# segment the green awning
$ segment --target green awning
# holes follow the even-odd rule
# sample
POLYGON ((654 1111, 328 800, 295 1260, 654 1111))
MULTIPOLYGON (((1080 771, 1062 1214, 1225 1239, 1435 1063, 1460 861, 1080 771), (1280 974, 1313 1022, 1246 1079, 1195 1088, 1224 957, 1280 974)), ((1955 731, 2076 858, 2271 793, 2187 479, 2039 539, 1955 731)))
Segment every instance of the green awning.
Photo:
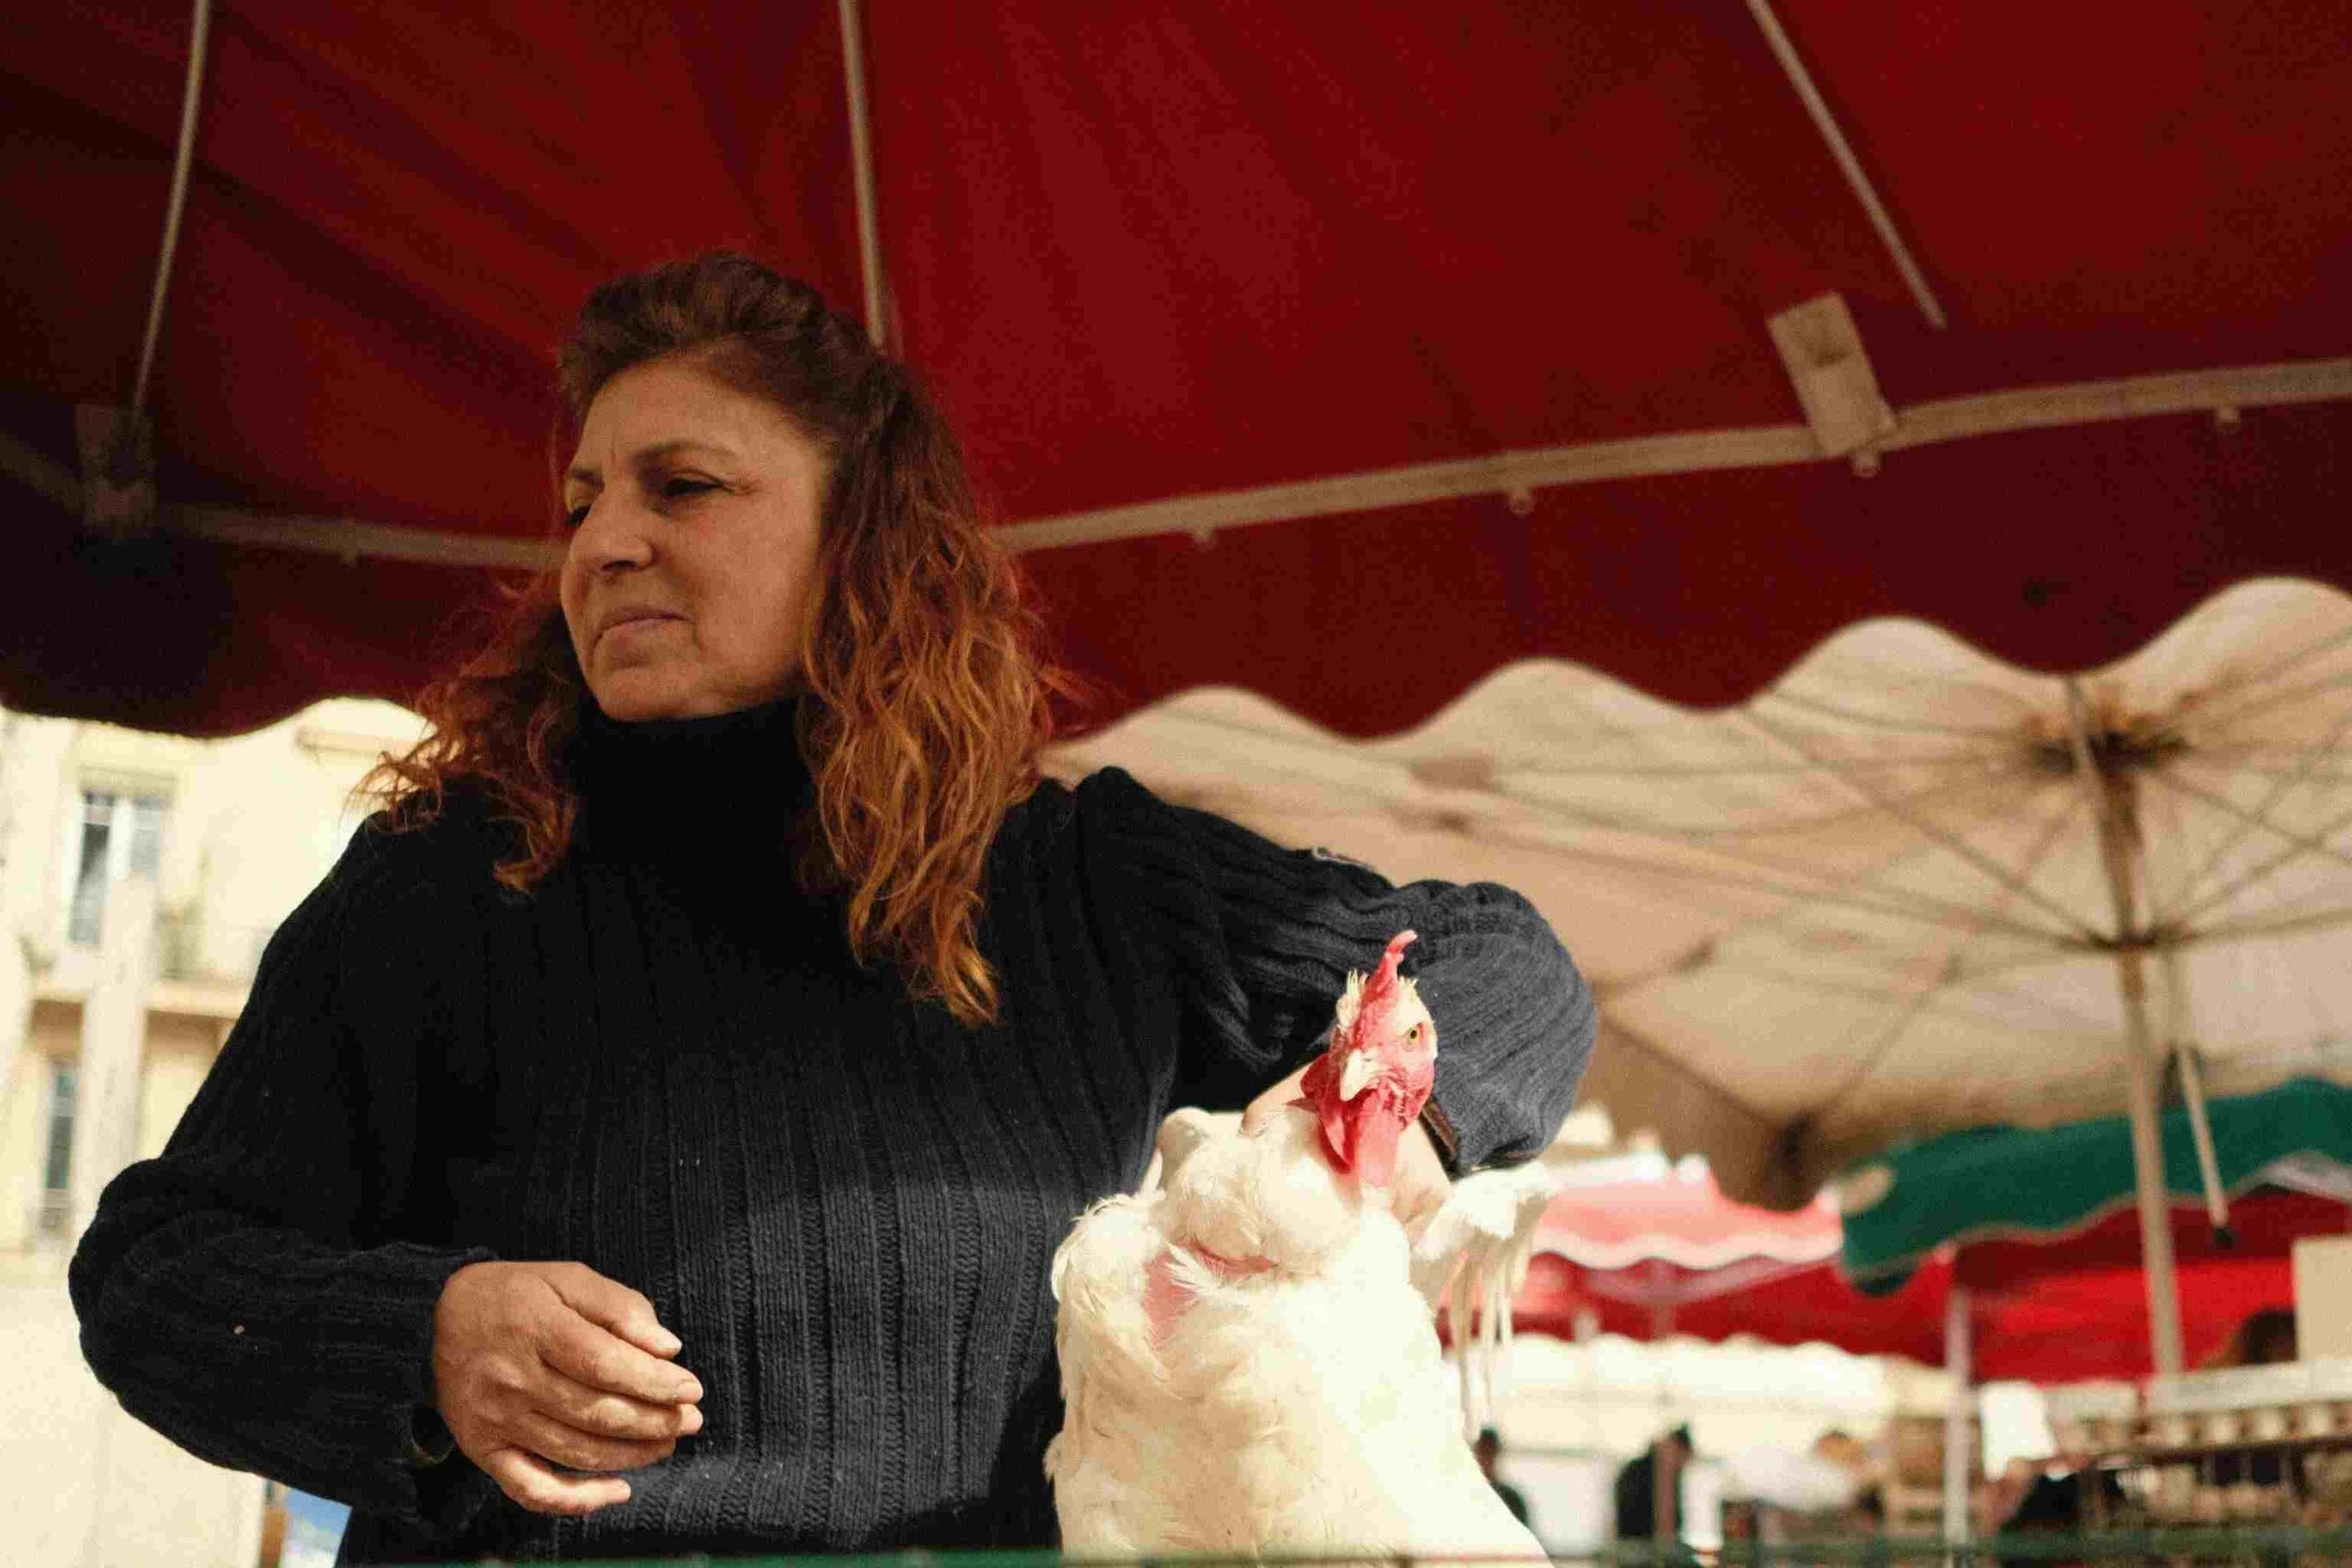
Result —
MULTIPOLYGON (((1893 1290, 1931 1250, 1947 1242, 2044 1238, 2078 1230, 2134 1201, 2134 1171, 2128 1118, 2111 1117, 2039 1130, 1980 1127, 1901 1146, 1846 1172, 1838 1181, 1845 1211, 1842 1257, 1845 1271, 1867 1291, 1893 1290)), ((2352 1089, 2306 1077, 2261 1093, 2209 1102, 2210 1120, 2222 1184, 2233 1195, 2267 1181, 2352 1168, 2352 1089)), ((2202 1185, 2187 1111, 2175 1107, 2163 1119, 2165 1184, 2177 1200, 2200 1200, 2202 1185)))

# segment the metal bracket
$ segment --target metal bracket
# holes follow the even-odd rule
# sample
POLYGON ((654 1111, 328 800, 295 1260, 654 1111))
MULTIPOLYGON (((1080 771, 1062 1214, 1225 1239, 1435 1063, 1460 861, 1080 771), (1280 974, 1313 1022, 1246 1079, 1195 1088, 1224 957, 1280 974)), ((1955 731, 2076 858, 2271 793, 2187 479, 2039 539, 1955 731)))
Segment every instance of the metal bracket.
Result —
POLYGON ((1882 394, 1857 329, 1842 296, 1830 292, 1771 316, 1768 322, 1770 333, 1792 379, 1812 431, 1825 456, 1834 457, 1856 453, 1894 431, 1897 419, 1882 394))
POLYGON ((154 531, 156 520, 155 461, 153 425, 146 416, 122 408, 87 404, 75 406, 75 429, 83 476, 82 508, 85 529, 98 536, 116 539, 141 538, 154 531))

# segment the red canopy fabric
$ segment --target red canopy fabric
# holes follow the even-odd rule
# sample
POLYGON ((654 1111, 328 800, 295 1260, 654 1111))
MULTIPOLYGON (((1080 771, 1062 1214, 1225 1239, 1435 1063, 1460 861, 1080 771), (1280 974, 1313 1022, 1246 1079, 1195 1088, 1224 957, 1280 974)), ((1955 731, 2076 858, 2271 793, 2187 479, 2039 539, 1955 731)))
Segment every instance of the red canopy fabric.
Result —
MULTIPOLYGON (((2175 1258, 2187 1266, 2289 1258, 2296 1238, 2352 1231, 2352 1209, 2340 1200, 2293 1190, 2265 1188, 2230 1204, 2232 1244, 2222 1245, 2201 1204, 2175 1203, 2169 1212, 2175 1258)), ((1993 1292, 2029 1284, 2064 1273, 2138 1269, 2140 1239, 2136 1211, 2124 1207, 2066 1236, 1973 1241, 1957 1251, 1957 1279, 1973 1289, 1993 1292)))
MULTIPOLYGON (((1827 1343, 1857 1355, 1895 1354, 1929 1365, 1942 1365, 1947 1304, 1955 1280, 1970 1286, 1973 1373, 1981 1380, 2022 1379, 2041 1382, 2143 1377, 2153 1371, 2144 1286, 2137 1258, 2136 1215, 2124 1212, 2071 1237, 1979 1244, 1933 1258, 1891 1295, 1864 1296, 1829 1261, 1758 1270, 1753 1263, 1730 1265, 1713 1280, 1638 1260, 1610 1269, 1584 1268, 1555 1250, 1538 1254, 1513 1307, 1519 1330, 1571 1337, 1580 1314, 1591 1313, 1600 1331, 1648 1341, 1670 1320, 1670 1332, 1715 1342, 1744 1335, 1776 1344, 1827 1343)), ((2340 1202, 2300 1193, 2265 1191, 2233 1205, 2237 1247, 2218 1248, 2200 1208, 2174 1211, 2185 1358, 2192 1365, 2220 1349, 2247 1314, 2293 1303, 2290 1244, 2295 1236, 2344 1231, 2350 1212, 2340 1202)))
POLYGON ((1736 1202, 1724 1196, 1710 1173, 1702 1168, 1653 1177, 1573 1182, 1549 1202, 1538 1227, 1534 1250, 1557 1256, 1589 1271, 1619 1271, 1664 1263, 1681 1275, 1706 1277, 1750 1264, 1783 1266, 1813 1263, 1838 1256, 1842 1230, 1833 1195, 1826 1194, 1798 1210, 1782 1213, 1736 1202))
MULTIPOLYGON (((1118 7, 1019 1, 872 14, 864 38, 888 321, 963 431, 984 489, 1008 522, 1591 442, 1804 425, 1766 319, 1820 293, 1841 293, 1894 409, 2024 387, 2329 359, 2352 347, 2352 62, 2331 0, 2225 9, 2154 0, 2131 15, 1996 0, 1877 7, 1781 0, 1781 20, 1950 321, 1930 326, 1747 8, 1729 0, 1306 10, 1260 0, 1118 7)), ((215 16, 191 184, 151 396, 170 533, 130 549, 80 537, 67 499, 0 479, 24 552, 0 701, 202 733, 246 728, 334 691, 406 697, 452 647, 447 616, 485 594, 484 569, 428 562, 545 531, 549 353, 587 288, 615 271, 713 244, 749 248, 855 306, 864 289, 836 6, 606 7, 569 0, 381 11, 240 0, 215 16), (383 536, 299 529, 358 558, 192 539, 205 505, 384 525, 427 563, 382 560, 383 536)), ((1599 666, 1670 699, 1719 704, 1750 693, 1820 637, 1862 615, 1920 615, 2024 663, 2076 669, 2118 656, 2238 577, 2304 573, 2352 587, 2352 541, 2341 525, 2352 412, 2329 371, 2318 400, 2283 407, 2255 390, 2233 424, 2192 411, 1891 450, 1874 479, 1828 461, 1536 486, 1521 508, 1485 491, 1222 530, 1035 549, 1025 558, 1067 657, 1103 690, 1095 717, 1204 682, 1238 682, 1354 734, 1403 728, 1506 660, 1542 654, 1599 666)), ((18 219, 0 239, 0 427, 12 462, 75 470, 71 405, 124 402, 138 358, 188 47, 184 5, 120 0, 19 17, 0 66, 0 168, 18 219)), ((1227 520, 1297 511, 1296 498, 1241 499, 1227 520)))

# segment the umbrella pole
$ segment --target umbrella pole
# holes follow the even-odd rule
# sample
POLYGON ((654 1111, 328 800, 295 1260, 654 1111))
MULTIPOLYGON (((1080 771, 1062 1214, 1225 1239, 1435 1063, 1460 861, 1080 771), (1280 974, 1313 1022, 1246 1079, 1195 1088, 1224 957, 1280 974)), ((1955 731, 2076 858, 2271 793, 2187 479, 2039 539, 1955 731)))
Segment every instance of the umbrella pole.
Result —
POLYGON ((2183 1370, 2177 1285, 2159 1120, 2157 1064, 2152 1051, 2144 966, 2144 940, 2136 919, 2135 834, 2126 817, 2130 775, 2109 775, 2099 767, 2089 742, 2085 705, 2078 682, 2064 682, 2076 774, 2090 795, 2115 918, 2113 953, 2125 1025, 2130 1121, 2153 1356, 2156 1372, 2173 1376, 2183 1370))
POLYGON ((2131 1127, 2144 1275, 2148 1298, 2154 1361, 2157 1373, 2174 1375, 2184 1370, 2175 1266, 2160 1127, 2155 1065, 2151 1055, 2142 954, 2135 949, 2118 949, 2116 956, 2126 1016, 2131 1127))
MULTIPOLYGON (((1673 1415, 1673 1400, 1670 1382, 1661 1380, 1661 1419, 1652 1443, 1653 1562, 1671 1561, 1674 1543, 1679 1540, 1679 1472, 1668 1473, 1666 1434, 1673 1415)), ((1650 1259, 1651 1280, 1655 1292, 1651 1304, 1652 1344, 1663 1354, 1663 1348, 1673 1333, 1676 1303, 1670 1290, 1670 1268, 1664 1258, 1650 1259)))
POLYGON ((1947 1549, 1956 1549, 1968 1541, 1970 1531, 1969 1492, 1969 1446, 1973 1435, 1971 1421, 1974 1392, 1968 1288, 1954 1281, 1948 1295, 1945 1331, 1945 1366, 1953 1382, 1946 1410, 1943 1451, 1942 1534, 1947 1549))
POLYGON ((2193 1035, 2187 1026, 2188 1009, 2181 956, 2177 944, 2165 948, 2168 995, 2173 1005, 2172 1049, 2180 1069, 2182 1093, 2188 1115, 2210 1222, 2217 1246, 2233 1247, 2235 1238, 2230 1224, 2229 1201, 2220 1176, 2197 1052, 2191 1043, 2193 1035))

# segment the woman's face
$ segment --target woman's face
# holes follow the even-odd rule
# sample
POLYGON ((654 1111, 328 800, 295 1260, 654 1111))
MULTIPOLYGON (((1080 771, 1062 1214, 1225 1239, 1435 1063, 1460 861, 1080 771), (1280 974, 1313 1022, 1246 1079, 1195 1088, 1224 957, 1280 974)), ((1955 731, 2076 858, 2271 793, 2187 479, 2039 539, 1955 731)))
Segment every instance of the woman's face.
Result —
POLYGON ((570 536, 559 592, 571 643, 593 694, 606 716, 622 721, 713 715, 755 705, 785 695, 797 682, 815 563, 827 460, 787 416, 763 400, 737 391, 689 362, 671 357, 640 364, 609 379, 590 405, 563 488, 570 536))

